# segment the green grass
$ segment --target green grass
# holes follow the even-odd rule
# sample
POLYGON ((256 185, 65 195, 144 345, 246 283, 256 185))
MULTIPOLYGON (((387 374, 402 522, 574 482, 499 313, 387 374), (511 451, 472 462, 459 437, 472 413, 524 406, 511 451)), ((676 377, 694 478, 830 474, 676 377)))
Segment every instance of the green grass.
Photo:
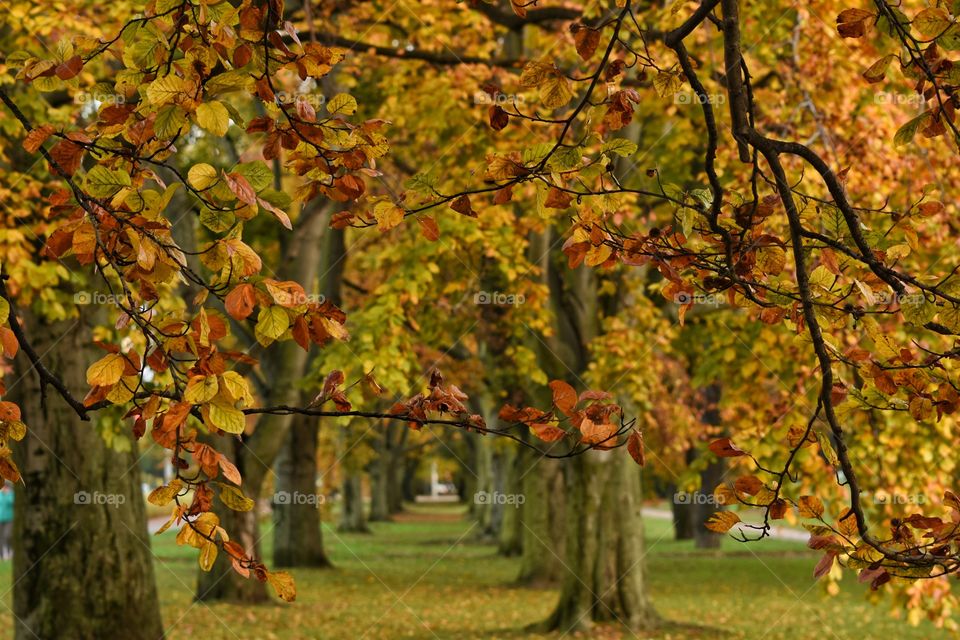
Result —
MULTIPOLYGON (((517 570, 517 560, 499 557, 493 547, 473 543, 470 523, 460 517, 462 510, 448 506, 418 507, 411 507, 403 522, 375 524, 373 535, 344 535, 325 529, 325 542, 337 568, 332 570, 295 570, 299 595, 295 604, 258 607, 194 604, 191 597, 197 571, 194 551, 175 546, 172 533, 154 538, 157 577, 162 593, 164 620, 171 640, 202 638, 206 640, 269 639, 273 640, 414 638, 433 639, 526 638, 522 628, 547 616, 557 595, 555 590, 514 588, 509 585, 517 570)), ((689 638, 734 638, 774 640, 849 640, 866 638, 931 639, 947 636, 930 626, 912 627, 889 616, 888 607, 873 607, 864 600, 864 588, 849 576, 840 595, 829 598, 811 576, 817 557, 797 542, 767 541, 746 546, 727 539, 720 552, 697 552, 690 543, 673 541, 669 521, 650 519, 647 528, 648 566, 652 598, 660 613, 669 620, 699 625, 695 628, 672 626, 638 637, 679 640, 689 638)), ((613 625, 588 634, 592 638, 634 638, 613 625)), ((10 637, 9 613, 0 623, 0 638, 10 637)), ((0 580, 9 580, 9 563, 1 563, 0 580)), ((265 538, 268 559, 271 538, 265 538)))

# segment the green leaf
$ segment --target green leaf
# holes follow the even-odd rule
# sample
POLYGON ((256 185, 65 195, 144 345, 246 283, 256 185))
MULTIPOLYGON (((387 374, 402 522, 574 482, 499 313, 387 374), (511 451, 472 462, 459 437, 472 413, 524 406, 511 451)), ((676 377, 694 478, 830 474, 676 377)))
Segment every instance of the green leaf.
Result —
POLYGON ((920 127, 927 117, 927 111, 922 114, 912 119, 903 125, 895 134, 894 141, 895 146, 905 146, 911 143, 915 137, 920 127))
POLYGON ((601 148, 601 152, 608 153, 612 153, 624 157, 632 156, 638 150, 638 145, 632 141, 622 138, 614 138, 604 143, 601 148))
POLYGON ((274 174, 268 166, 261 160, 251 162, 243 163, 236 165, 234 171, 245 177, 255 192, 259 193, 264 190, 272 186, 274 179, 274 174))
POLYGON ((96 165, 87 172, 85 183, 86 189, 89 194, 98 198, 108 198, 124 187, 131 186, 131 180, 129 175, 123 170, 111 170, 101 165, 96 165))

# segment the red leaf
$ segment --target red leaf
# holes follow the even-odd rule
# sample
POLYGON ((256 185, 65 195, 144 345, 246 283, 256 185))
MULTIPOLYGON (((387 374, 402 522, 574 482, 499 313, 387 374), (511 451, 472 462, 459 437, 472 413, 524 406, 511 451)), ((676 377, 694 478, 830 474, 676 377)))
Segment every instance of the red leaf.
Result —
POLYGON ((748 454, 733 444, 729 438, 721 438, 711 443, 709 446, 710 451, 719 457, 736 457, 746 455, 748 454))
POLYGON ((627 448, 628 452, 635 462, 642 467, 645 465, 645 457, 642 436, 638 431, 634 431, 628 436, 627 443, 627 448))
POLYGON ((488 112, 489 122, 492 129, 499 131, 505 128, 509 122, 509 114, 498 105, 491 105, 488 112))
POLYGON ((58 65, 55 72, 58 78, 62 80, 68 80, 76 76, 83 69, 83 63, 82 59, 78 54, 68 60, 58 65))
POLYGON ((831 551, 825 554, 817 564, 814 571, 814 578, 817 579, 829 572, 833 565, 834 560, 837 556, 836 552, 831 551))
POLYGON ((564 209, 569 207, 573 198, 570 194, 553 187, 550 190, 544 203, 544 207, 549 208, 564 209))
POLYGON ((226 173, 225 177, 229 188, 240 201, 252 206, 256 206, 257 202, 257 197, 255 191, 245 177, 236 173, 226 173))

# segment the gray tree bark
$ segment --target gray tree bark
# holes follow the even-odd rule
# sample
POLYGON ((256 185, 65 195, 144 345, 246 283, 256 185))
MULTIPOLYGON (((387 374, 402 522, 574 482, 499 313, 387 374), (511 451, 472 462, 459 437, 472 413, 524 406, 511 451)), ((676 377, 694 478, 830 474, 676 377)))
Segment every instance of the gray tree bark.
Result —
MULTIPOLYGON (((22 408, 22 419, 28 428, 24 441, 14 444, 14 457, 23 477, 15 489, 13 588, 14 633, 17 640, 69 638, 79 640, 126 638, 133 640, 156 640, 164 636, 146 521, 135 443, 128 431, 115 437, 125 450, 108 447, 94 422, 83 422, 54 390, 48 388, 45 407, 37 376, 22 351, 15 360, 16 381, 10 384, 10 395, 22 408)), ((24 320, 32 344, 48 369, 57 374, 76 397, 84 397, 87 388, 84 372, 99 352, 90 353, 89 336, 74 322, 45 323, 25 315, 24 320)))

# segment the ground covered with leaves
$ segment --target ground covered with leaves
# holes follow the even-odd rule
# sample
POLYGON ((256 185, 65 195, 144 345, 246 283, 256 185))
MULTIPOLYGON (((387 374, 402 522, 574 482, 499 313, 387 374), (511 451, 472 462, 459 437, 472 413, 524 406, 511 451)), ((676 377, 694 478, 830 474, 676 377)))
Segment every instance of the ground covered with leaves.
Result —
MULTIPOLYGON (((372 535, 340 534, 328 527, 323 531, 335 570, 294 569, 299 587, 296 603, 259 607, 193 603, 197 559, 190 549, 176 546, 171 532, 153 539, 157 575, 163 598, 164 621, 169 640, 234 640, 381 639, 396 638, 457 639, 551 637, 527 633, 523 628, 547 616, 556 598, 556 591, 511 587, 518 561, 497 556, 495 547, 478 543, 461 507, 415 506, 391 523, 374 523, 372 535)), ((590 638, 646 638, 666 640, 729 638, 780 640, 889 638, 927 640, 948 636, 927 623, 914 628, 888 615, 888 607, 870 605, 863 596, 865 588, 849 575, 839 596, 829 597, 811 575, 818 556, 796 541, 767 541, 746 546, 725 538, 721 551, 695 552, 691 542, 674 541, 669 521, 647 518, 646 523, 651 593, 657 609, 670 622, 655 632, 634 635, 616 626, 599 627, 590 638)), ((0 639, 12 638, 12 596, 9 590, 4 595, 0 639)), ((0 563, 0 581, 11 581, 11 562, 0 563)), ((264 527, 267 554, 271 547, 269 521, 264 527)))

